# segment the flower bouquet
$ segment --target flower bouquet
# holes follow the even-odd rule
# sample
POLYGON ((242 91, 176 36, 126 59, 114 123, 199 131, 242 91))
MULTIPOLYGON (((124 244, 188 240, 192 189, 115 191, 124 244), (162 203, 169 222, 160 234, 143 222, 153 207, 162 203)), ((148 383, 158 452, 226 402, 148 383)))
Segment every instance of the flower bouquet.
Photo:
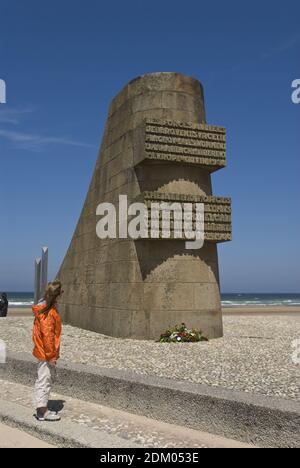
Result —
POLYGON ((173 343, 184 342, 190 342, 209 341, 203 334, 201 330, 193 329, 188 329, 184 323, 180 324, 182 325, 177 325, 173 328, 168 329, 165 333, 161 334, 161 335, 158 341, 161 343, 170 343, 175 342, 173 343))

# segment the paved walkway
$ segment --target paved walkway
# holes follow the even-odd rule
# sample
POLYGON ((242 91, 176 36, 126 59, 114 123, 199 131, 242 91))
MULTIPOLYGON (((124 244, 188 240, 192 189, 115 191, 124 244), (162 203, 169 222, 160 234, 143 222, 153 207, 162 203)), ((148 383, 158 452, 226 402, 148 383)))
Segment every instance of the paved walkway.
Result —
POLYGON ((10 427, 1 423, 0 424, 0 448, 53 448, 53 446, 18 429, 10 427))
MULTIPOLYGON (((23 408, 27 410, 27 422, 32 420, 36 431, 50 427, 52 432, 57 429, 61 434, 67 434, 72 422, 72 437, 81 432, 89 443, 89 430, 94 444, 96 439, 100 444, 103 439, 106 446, 125 446, 129 447, 136 446, 151 448, 187 448, 242 447, 247 447, 247 445, 221 437, 175 425, 170 424, 107 407, 83 401, 66 396, 53 393, 50 405, 52 409, 60 411, 63 419, 60 423, 40 423, 36 425, 31 404, 32 398, 32 388, 27 386, 2 380, 0 380, 0 393, 4 408, 10 406, 15 416, 24 417, 23 408)), ((16 432, 14 437, 9 439, 9 443, 18 443, 19 437, 16 432)), ((0 420, 1 418, 1 404, 0 406, 0 420)))

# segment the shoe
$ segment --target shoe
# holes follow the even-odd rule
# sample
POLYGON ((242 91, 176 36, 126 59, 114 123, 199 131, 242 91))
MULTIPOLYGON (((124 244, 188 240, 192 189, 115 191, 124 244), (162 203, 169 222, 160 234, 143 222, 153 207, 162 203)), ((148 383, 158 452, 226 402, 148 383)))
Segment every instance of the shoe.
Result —
POLYGON ((57 413, 49 411, 48 411, 42 416, 37 414, 36 412, 35 416, 38 421, 48 421, 53 422, 60 421, 61 419, 61 418, 57 413))

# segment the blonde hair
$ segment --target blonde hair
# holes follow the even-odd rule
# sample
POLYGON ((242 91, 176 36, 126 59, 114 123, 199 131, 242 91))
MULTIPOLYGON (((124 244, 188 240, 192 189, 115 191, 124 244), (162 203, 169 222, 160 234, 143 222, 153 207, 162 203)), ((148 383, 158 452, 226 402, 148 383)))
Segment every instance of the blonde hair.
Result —
POLYGON ((46 290, 45 289, 44 299, 46 303, 46 308, 41 312, 47 312, 54 306, 59 295, 61 294, 62 290, 62 285, 60 281, 56 280, 55 281, 48 283, 46 290))

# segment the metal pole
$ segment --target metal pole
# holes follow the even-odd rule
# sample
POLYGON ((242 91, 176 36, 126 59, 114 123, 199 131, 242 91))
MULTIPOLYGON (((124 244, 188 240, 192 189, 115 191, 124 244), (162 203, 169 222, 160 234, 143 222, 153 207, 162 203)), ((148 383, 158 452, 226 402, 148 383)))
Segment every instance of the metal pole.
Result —
POLYGON ((39 258, 38 257, 35 261, 35 276, 34 295, 34 304, 36 304, 38 303, 40 299, 41 279, 41 259, 39 258))
POLYGON ((41 276, 40 293, 40 299, 42 298, 46 289, 48 280, 48 247, 43 247, 42 250, 41 272, 41 276))

